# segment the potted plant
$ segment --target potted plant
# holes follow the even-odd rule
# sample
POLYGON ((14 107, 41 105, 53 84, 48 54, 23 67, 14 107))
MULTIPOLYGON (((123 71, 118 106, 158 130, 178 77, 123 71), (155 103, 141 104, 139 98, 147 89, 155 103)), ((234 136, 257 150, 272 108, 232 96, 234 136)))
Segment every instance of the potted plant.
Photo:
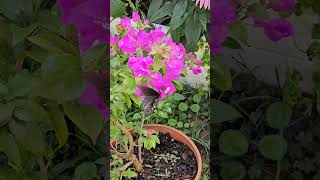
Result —
POLYGON ((111 143, 110 148, 112 156, 111 165, 111 179, 134 178, 139 179, 169 177, 174 179, 178 178, 191 179, 200 179, 202 167, 202 161, 199 151, 191 139, 180 131, 168 126, 157 124, 145 124, 145 120, 153 116, 153 108, 157 103, 176 91, 181 85, 178 79, 189 71, 198 74, 202 73, 201 64, 201 60, 196 59, 193 53, 188 53, 182 44, 176 44, 167 34, 162 31, 161 27, 153 28, 150 26, 148 20, 142 21, 138 13, 133 12, 131 20, 129 17, 113 20, 110 41, 111 46, 110 51, 111 57, 110 62, 111 68, 110 101, 111 119, 110 133, 111 143), (141 122, 129 123, 126 119, 131 115, 127 112, 131 109, 140 109, 142 106, 141 117, 141 122))

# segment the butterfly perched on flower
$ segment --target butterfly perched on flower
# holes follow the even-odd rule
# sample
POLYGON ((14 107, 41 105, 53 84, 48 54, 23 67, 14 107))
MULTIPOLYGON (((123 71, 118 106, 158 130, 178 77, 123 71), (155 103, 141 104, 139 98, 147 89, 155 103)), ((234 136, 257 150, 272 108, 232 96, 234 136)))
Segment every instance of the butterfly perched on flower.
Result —
POLYGON ((139 88, 144 96, 144 98, 142 102, 142 106, 143 110, 146 114, 148 114, 152 113, 155 107, 160 100, 160 96, 161 94, 152 88, 144 86, 140 86, 139 88))

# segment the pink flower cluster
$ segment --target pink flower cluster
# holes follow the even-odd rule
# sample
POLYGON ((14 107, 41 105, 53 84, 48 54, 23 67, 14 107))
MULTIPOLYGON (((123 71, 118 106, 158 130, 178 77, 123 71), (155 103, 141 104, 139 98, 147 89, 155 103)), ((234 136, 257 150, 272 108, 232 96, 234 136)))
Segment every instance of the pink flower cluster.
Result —
POLYGON ((228 35, 230 26, 237 18, 236 10, 235 5, 231 0, 215 0, 213 4, 212 14, 213 18, 212 22, 213 34, 213 43, 211 46, 211 51, 215 54, 222 53, 223 49, 222 45, 225 39, 228 35))
MULTIPOLYGON (((292 25, 288 20, 280 18, 272 19, 264 21, 256 17, 255 14, 250 14, 254 21, 254 26, 264 28, 264 31, 267 37, 271 40, 275 42, 287 37, 293 36, 294 34, 293 26, 292 25)), ((295 8, 295 4, 294 0, 272 0, 271 5, 272 9, 277 12, 292 12, 295 8)))
MULTIPOLYGON (((213 4, 213 21, 212 25, 213 31, 213 43, 211 47, 213 54, 218 54, 223 52, 223 48, 222 45, 225 39, 229 33, 229 28, 232 23, 238 19, 238 18, 235 6, 240 3, 240 1, 224 0, 215 0, 213 4)), ((285 19, 280 18, 267 20, 263 20, 256 17, 255 13, 249 13, 249 16, 254 20, 254 26, 260 28, 264 28, 265 35, 271 40, 275 42, 287 37, 293 36, 294 32, 293 28, 290 22, 285 19)), ((272 9, 277 12, 292 12, 295 8, 295 4, 294 0, 270 0, 271 6, 272 9)))
MULTIPOLYGON (((110 37, 111 50, 110 48, 111 56, 120 55, 124 55, 128 57, 128 61, 127 62, 129 67, 133 72, 135 78, 142 78, 145 80, 143 85, 152 88, 161 94, 160 98, 163 99, 168 95, 174 93, 176 90, 172 82, 173 81, 181 77, 182 71, 188 67, 194 74, 198 74, 202 72, 200 67, 203 61, 196 59, 193 53, 187 53, 186 50, 182 44, 176 44, 172 38, 168 38, 160 26, 147 32, 145 28, 149 27, 148 20, 142 22, 138 13, 133 12, 132 19, 125 17, 120 20, 120 24, 116 27, 121 35, 110 37)), ((144 98, 140 89, 138 88, 135 93, 141 97, 144 98)))

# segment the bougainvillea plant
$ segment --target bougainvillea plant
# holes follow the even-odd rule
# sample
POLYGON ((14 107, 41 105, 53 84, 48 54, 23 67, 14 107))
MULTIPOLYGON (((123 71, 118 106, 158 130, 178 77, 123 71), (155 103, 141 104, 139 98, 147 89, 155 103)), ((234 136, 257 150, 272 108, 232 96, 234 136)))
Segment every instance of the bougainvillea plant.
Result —
POLYGON ((112 21, 116 21, 115 30, 111 35, 110 40, 110 52, 111 58, 110 62, 111 68, 111 94, 110 98, 111 102, 110 106, 111 112, 111 127, 110 131, 112 159, 111 166, 112 167, 111 178, 117 179, 124 176, 128 177, 138 175, 130 169, 132 165, 137 173, 143 171, 141 152, 142 147, 148 149, 155 148, 160 141, 157 136, 158 133, 153 130, 143 128, 144 120, 150 118, 151 115, 145 118, 145 114, 142 110, 142 117, 140 125, 136 126, 127 122, 125 118, 127 109, 140 106, 145 97, 141 90, 142 87, 150 88, 159 93, 159 100, 166 98, 168 95, 173 94, 180 85, 178 79, 184 75, 187 71, 191 71, 195 74, 203 73, 201 67, 202 61, 196 58, 193 52, 188 53, 182 44, 176 44, 169 35, 164 32, 161 27, 151 28, 148 20, 142 21, 138 13, 133 12, 132 18, 126 17, 112 21), (135 147, 139 147, 139 152, 136 156, 134 152, 135 147), (139 137, 134 136, 135 132, 139 137))
POLYGON ((251 21, 253 26, 257 28, 263 28, 266 36, 272 41, 275 42, 279 41, 285 38, 293 36, 294 32, 292 24, 286 19, 281 17, 285 15, 285 14, 292 13, 295 9, 295 4, 294 0, 271 0, 263 1, 263 3, 258 2, 254 2, 233 0, 215 0, 213 6, 213 18, 211 27, 213 28, 213 37, 212 52, 215 54, 221 54, 223 51, 223 45, 227 37, 232 33, 241 41, 246 41, 247 35, 246 28, 243 23, 247 19, 251 21), (278 13, 280 17, 270 17, 268 9, 272 9, 272 11, 278 13))

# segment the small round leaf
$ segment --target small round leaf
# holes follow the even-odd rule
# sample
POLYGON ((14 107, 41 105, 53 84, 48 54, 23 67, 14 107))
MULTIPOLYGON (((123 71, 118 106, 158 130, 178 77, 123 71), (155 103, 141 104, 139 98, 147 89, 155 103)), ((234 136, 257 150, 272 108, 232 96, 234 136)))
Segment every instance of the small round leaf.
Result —
POLYGON ((285 154, 287 150, 287 144, 284 138, 278 135, 267 135, 262 138, 259 143, 259 149, 263 156, 272 160, 278 160, 282 159, 285 154))
POLYGON ((266 115, 266 119, 270 127, 274 128, 275 129, 282 129, 288 126, 292 115, 292 111, 290 107, 286 104, 281 102, 277 102, 272 104, 271 104, 267 110, 266 115))
POLYGON ((246 137, 239 131, 237 130, 225 130, 221 135, 219 139, 219 145, 220 151, 228 155, 233 156, 238 156, 246 153, 248 149, 249 144, 246 137))
POLYGON ((191 106, 191 110, 194 112, 198 112, 200 110, 200 106, 198 104, 194 104, 191 106))
POLYGON ((177 120, 175 119, 169 119, 168 121, 168 125, 172 127, 175 127, 177 124, 177 120))
POLYGON ((181 111, 187 111, 188 109, 188 105, 185 103, 181 103, 178 105, 178 109, 181 111))
POLYGON ((193 97, 193 101, 197 103, 199 103, 201 100, 201 95, 199 94, 195 94, 193 97))
POLYGON ((222 164, 221 175, 223 180, 241 180, 246 174, 246 170, 244 166, 241 163, 237 162, 227 162, 222 164))

